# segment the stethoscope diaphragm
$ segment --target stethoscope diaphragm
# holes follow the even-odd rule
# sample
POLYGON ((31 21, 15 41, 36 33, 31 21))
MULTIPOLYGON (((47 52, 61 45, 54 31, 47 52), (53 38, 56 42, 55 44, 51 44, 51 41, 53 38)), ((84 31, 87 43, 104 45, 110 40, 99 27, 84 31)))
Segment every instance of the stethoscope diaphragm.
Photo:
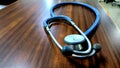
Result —
POLYGON ((79 44, 85 41, 85 39, 82 35, 78 34, 70 34, 72 35, 68 35, 64 38, 64 42, 70 45, 79 44))

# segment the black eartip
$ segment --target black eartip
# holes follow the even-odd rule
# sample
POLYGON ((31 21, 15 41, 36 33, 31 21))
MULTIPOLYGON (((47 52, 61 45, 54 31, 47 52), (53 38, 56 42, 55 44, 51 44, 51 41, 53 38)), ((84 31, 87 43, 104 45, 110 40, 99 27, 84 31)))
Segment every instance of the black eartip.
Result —
POLYGON ((63 46, 62 52, 64 55, 71 56, 73 52, 73 46, 71 45, 67 45, 69 46, 63 46))
POLYGON ((101 50, 101 45, 99 43, 95 43, 93 46, 93 49, 97 50, 95 51, 98 52, 101 50))

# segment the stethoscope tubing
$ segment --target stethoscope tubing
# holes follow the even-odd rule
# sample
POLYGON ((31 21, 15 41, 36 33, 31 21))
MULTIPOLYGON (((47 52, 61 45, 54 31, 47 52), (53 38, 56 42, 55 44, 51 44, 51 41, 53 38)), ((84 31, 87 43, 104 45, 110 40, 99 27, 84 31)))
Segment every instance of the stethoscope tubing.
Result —
POLYGON ((91 10, 95 13, 96 18, 92 25, 83 33, 87 36, 90 35, 93 30, 99 25, 100 18, 100 14, 98 10, 92 6, 84 3, 82 2, 63 2, 58 4, 57 4, 53 6, 50 10, 50 13, 51 17, 57 16, 54 12, 55 9, 65 5, 69 5, 70 4, 75 5, 79 5, 87 8, 91 10))

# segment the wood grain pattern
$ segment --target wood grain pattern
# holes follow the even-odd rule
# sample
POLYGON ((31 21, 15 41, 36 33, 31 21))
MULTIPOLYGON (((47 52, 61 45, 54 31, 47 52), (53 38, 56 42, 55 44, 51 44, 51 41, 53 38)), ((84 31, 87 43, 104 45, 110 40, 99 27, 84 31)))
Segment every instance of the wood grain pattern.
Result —
MULTIPOLYGON (((94 43, 99 42, 102 46, 102 50, 96 55, 90 58, 86 59, 80 59, 70 58, 63 56, 59 50, 51 40, 44 30, 43 25, 43 21, 48 18, 50 17, 50 9, 53 5, 58 3, 60 2, 64 2, 69 1, 67 0, 19 0, 0 11, 0 68, 120 68, 120 58, 119 60, 120 54, 120 41, 119 43, 120 37, 120 32, 115 26, 110 19, 99 5, 97 0, 69 0, 70 1, 79 1, 87 3, 95 7, 100 11, 101 17, 100 24, 95 33, 91 38, 91 41, 94 45, 94 43)), ((84 31, 89 28, 89 27, 93 22, 95 20, 95 16, 93 12, 86 8, 81 6, 71 5, 66 5, 68 6, 63 6, 55 10, 55 13, 59 15, 62 14, 66 15, 72 18, 75 23, 84 31)), ((77 33, 72 27, 63 23, 60 23, 63 21, 56 21, 61 24, 57 24, 51 28, 52 31, 55 36, 59 42, 63 45, 65 45, 63 38, 67 35, 72 33, 77 33)))

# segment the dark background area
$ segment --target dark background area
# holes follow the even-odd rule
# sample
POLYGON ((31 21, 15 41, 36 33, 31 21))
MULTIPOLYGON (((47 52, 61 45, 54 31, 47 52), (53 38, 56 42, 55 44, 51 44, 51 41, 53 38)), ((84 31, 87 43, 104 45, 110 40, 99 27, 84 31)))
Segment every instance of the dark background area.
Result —
POLYGON ((0 4, 3 5, 8 5, 18 0, 0 0, 0 4))

